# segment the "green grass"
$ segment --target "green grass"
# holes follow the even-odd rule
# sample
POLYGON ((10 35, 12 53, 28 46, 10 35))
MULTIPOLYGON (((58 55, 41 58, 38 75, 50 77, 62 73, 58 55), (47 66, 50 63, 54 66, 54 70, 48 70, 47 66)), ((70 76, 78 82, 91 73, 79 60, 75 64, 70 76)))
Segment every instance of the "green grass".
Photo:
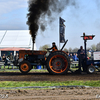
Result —
MULTIPOLYGON (((0 69, 0 72, 20 72, 20 70, 16 70, 6 69, 0 69)), ((43 69, 39 70, 33 70, 29 71, 34 73, 35 72, 49 72, 46 70, 41 70, 43 69)))
MULTIPOLYGON (((1 66, 0 72, 20 72, 19 68, 18 68, 15 66, 13 66, 14 69, 19 69, 17 70, 13 70, 12 71, 12 66, 7 67, 9 66, 5 66, 5 69, 4 66, 1 66), (9 68, 9 69, 8 70, 8 68, 9 68)), ((43 67, 40 68, 42 69, 37 69, 34 67, 32 68, 37 70, 32 70, 29 72, 48 72, 48 71, 43 69, 43 67)))
MULTIPOLYGON (((4 69, 6 70, 3 69, 1 70, 0 71, 1 72, 20 72, 20 70, 16 70, 4 69)), ((33 70, 29 71, 34 73, 35 72, 49 72, 46 70, 33 70)))
POLYGON ((30 72, 49 72, 47 70, 39 69, 35 70, 31 70, 30 72))
POLYGON ((38 82, 34 81, 29 82, 25 81, 21 82, 17 81, 1 81, 0 83, 0 87, 19 87, 32 86, 74 86, 72 85, 78 86, 76 85, 83 86, 87 86, 100 87, 100 81, 68 81, 62 82, 52 81, 54 82, 48 81, 36 81, 38 82))

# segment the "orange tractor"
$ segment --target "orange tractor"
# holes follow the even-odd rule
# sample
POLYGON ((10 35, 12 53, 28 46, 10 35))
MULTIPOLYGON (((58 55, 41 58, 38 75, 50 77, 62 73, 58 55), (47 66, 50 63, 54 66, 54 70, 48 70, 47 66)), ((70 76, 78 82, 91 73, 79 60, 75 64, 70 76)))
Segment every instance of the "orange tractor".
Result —
POLYGON ((61 74, 66 74, 70 68, 70 61, 67 53, 63 51, 62 51, 68 40, 64 43, 64 44, 61 50, 56 51, 54 52, 50 52, 48 56, 47 55, 47 51, 40 51, 24 50, 20 50, 19 53, 19 62, 18 60, 19 64, 19 70, 23 73, 25 74, 29 72, 33 67, 34 66, 40 65, 45 66, 46 66, 46 67, 50 74, 58 74, 56 75, 61 74))

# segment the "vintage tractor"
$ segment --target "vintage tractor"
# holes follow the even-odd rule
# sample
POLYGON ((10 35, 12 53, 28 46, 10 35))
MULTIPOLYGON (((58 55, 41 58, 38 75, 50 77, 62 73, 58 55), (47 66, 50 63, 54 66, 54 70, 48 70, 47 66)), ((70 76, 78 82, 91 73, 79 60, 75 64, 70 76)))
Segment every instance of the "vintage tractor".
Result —
POLYGON ((40 65, 45 66, 46 66, 46 67, 50 74, 66 74, 70 68, 70 61, 68 57, 68 54, 66 52, 62 51, 68 40, 64 43, 64 44, 62 48, 61 49, 61 50, 56 51, 52 52, 52 50, 47 57, 47 51, 41 51, 25 50, 20 50, 19 53, 19 70, 23 73, 25 74, 29 72, 33 67, 34 66, 40 65))

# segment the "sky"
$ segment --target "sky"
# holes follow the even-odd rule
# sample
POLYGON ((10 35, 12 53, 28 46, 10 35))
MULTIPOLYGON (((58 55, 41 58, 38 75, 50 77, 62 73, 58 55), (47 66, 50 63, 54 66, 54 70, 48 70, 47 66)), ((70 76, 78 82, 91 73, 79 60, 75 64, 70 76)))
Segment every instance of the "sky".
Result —
MULTIPOLYGON (((78 49, 81 45, 84 46, 84 43, 82 38, 81 37, 85 31, 86 36, 87 35, 95 35, 94 39, 92 40, 87 41, 87 47, 91 47, 92 44, 96 44, 100 42, 100 0, 75 0, 75 6, 71 5, 67 5, 63 12, 60 12, 62 13, 55 15, 57 14, 52 13, 52 15, 55 19, 52 23, 48 23, 48 24, 45 31, 43 33, 40 29, 38 32, 36 38, 36 45, 38 50, 39 48, 39 47, 47 44, 51 45, 53 43, 51 42, 56 42, 57 46, 60 48, 62 47, 63 43, 60 43, 60 46, 59 43, 59 17, 61 17, 66 21, 65 24, 66 25, 65 32, 65 37, 66 41, 68 38, 68 42, 65 47, 66 48, 73 48, 73 49, 77 47, 78 49)), ((28 6, 28 0, 0 0, 0 30, 28 30, 29 27, 28 26, 26 23, 27 22, 28 6)))

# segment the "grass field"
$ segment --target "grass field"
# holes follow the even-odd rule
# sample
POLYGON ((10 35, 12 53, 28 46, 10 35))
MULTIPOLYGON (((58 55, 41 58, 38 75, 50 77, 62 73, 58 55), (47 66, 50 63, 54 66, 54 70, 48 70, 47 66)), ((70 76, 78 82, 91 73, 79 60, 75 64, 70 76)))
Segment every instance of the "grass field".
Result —
POLYGON ((100 87, 100 81, 66 81, 62 82, 52 81, 54 82, 48 81, 36 81, 38 82, 34 81, 36 82, 30 81, 32 82, 23 81, 25 82, 11 81, 3 81, 1 82, 0 83, 0 88, 3 87, 20 87, 33 86, 87 86, 100 87))

